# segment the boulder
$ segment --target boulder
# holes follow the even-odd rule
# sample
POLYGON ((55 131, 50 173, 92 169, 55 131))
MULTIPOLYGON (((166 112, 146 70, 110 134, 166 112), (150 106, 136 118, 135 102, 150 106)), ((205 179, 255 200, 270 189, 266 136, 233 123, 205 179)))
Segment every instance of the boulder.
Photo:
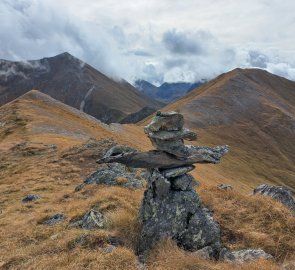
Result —
POLYGON ((288 188, 283 186, 272 186, 265 184, 263 184, 254 189, 253 194, 253 195, 260 194, 266 196, 268 196, 280 202, 289 208, 293 213, 295 216, 295 201, 293 197, 292 191, 288 188))
POLYGON ((150 124, 145 127, 144 130, 146 134, 153 132, 156 132, 161 130, 168 131, 178 131, 182 130, 184 124, 184 120, 183 116, 179 113, 173 111, 171 112, 162 112, 158 111, 150 124))
POLYGON ((165 189, 165 197, 163 192, 159 193, 155 184, 163 177, 160 173, 155 170, 151 174, 149 181, 149 187, 145 192, 143 201, 140 212, 140 219, 142 224, 142 228, 139 249, 140 253, 143 253, 151 248, 157 242, 162 238, 168 237, 174 239, 179 245, 188 250, 195 251, 210 245, 216 257, 221 245, 219 225, 214 221, 210 213, 202 204, 199 197, 196 192, 192 190, 186 191, 177 191, 170 189, 165 189))

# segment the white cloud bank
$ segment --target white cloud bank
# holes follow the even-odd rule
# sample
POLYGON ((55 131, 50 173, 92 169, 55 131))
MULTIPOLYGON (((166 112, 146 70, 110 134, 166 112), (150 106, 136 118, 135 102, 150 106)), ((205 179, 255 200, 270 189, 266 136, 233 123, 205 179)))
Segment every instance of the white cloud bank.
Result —
POLYGON ((192 81, 211 78, 236 67, 259 67, 284 77, 295 80, 295 1, 261 0, 209 0, 205 1, 197 0, 176 1, 172 0, 142 0, 136 1, 126 0, 122 2, 115 0, 62 0, 0 0, 0 58, 14 60, 36 59, 61 53, 67 51, 112 77, 122 77, 130 81, 141 78, 157 83, 165 81, 192 81))

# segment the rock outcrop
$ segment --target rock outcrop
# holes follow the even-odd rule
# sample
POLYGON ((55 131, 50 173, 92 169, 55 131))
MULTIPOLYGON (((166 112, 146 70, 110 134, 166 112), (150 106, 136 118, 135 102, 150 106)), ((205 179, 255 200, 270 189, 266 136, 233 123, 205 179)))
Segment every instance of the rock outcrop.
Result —
MULTIPOLYGON (((99 185, 100 184, 108 185, 113 186, 119 186, 136 189, 144 188, 146 182, 145 177, 147 173, 145 169, 141 169, 131 168, 119 163, 114 163, 112 164, 107 164, 107 166, 96 171, 87 176, 83 183, 76 186, 75 191, 77 192, 83 189, 87 185, 95 183, 99 185)), ((126 149, 125 147, 122 149, 126 149)), ((117 147, 119 146, 114 146, 117 147)))
POLYGON ((288 188, 283 186, 271 186, 266 184, 262 184, 254 189, 253 191, 253 195, 258 194, 265 195, 263 196, 268 196, 280 202, 289 208, 293 213, 295 216, 295 201, 293 197, 292 191, 288 188))

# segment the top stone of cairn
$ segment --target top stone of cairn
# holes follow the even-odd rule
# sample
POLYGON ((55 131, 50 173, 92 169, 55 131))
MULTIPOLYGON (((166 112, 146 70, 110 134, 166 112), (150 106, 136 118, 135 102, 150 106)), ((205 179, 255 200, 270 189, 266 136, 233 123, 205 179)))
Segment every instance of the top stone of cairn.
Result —
POLYGON ((164 131, 181 131, 184 125, 184 120, 183 115, 177 112, 171 111, 173 112, 164 112, 158 111, 153 119, 151 123, 144 128, 145 133, 147 134, 151 132, 164 131))

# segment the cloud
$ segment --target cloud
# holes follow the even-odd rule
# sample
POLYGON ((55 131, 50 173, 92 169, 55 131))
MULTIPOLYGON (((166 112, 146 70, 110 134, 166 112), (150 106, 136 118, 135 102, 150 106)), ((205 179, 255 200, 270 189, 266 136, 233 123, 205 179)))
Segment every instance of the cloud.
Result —
POLYGON ((174 28, 173 30, 165 32, 163 35, 163 42, 165 46, 171 53, 176 54, 194 54, 192 55, 201 54, 203 50, 203 49, 201 45, 198 41, 197 39, 192 38, 187 34, 183 32, 177 32, 174 28))
POLYGON ((269 62, 269 58, 264 54, 260 53, 256 51, 251 51, 253 50, 249 51, 249 62, 251 66, 261 68, 267 68, 267 63, 269 62))
POLYGON ((274 0, 269 1, 259 0, 240 1, 228 0, 213 1, 189 0, 184 2, 167 0, 160 1, 150 0, 135 1, 127 0, 120 6, 116 0, 62 0, 1 0, 0 5, 0 58, 12 60, 36 59, 55 55, 66 51, 95 67, 102 72, 114 78, 124 78, 131 81, 141 78, 156 83, 167 81, 194 81, 211 78, 237 67, 258 67, 288 78, 295 80, 295 50, 293 45, 295 41, 295 19, 292 11, 295 9, 295 2, 291 0, 282 1, 274 0))

